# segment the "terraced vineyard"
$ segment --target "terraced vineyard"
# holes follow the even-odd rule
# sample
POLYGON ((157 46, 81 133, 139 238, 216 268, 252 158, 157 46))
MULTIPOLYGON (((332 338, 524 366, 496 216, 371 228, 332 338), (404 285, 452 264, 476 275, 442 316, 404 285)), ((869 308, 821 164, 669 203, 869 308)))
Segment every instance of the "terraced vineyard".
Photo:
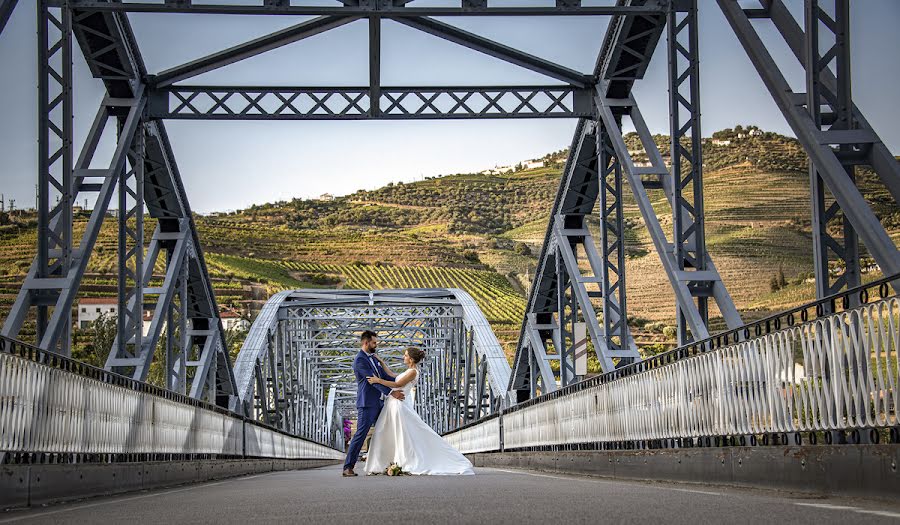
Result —
MULTIPOLYGON (((458 174, 363 191, 331 201, 293 200, 252 206, 242 211, 195 217, 219 305, 255 310, 275 291, 293 288, 357 288, 362 289, 459 287, 473 295, 511 356, 523 315, 528 278, 533 275, 566 151, 546 155, 547 167, 498 175, 458 174)), ((813 296, 809 205, 809 186, 805 155, 795 140, 765 132, 740 138, 738 129, 717 131, 716 136, 733 142, 723 147, 704 140, 705 213, 708 248, 745 321, 810 300, 813 296), (769 281, 782 267, 788 285, 773 292, 769 281)), ((674 301, 667 279, 628 189, 624 201, 629 315, 637 341, 651 351, 673 345, 674 301)), ((34 213, 18 212, 13 218, 0 212, 0 319, 4 319, 33 257, 36 241, 34 213)), ((116 234, 114 220, 104 225, 82 286, 81 296, 111 296, 115 294, 116 234)), ((895 241, 900 243, 900 210, 889 194, 874 183, 872 173, 861 169, 856 181, 895 241)), ((673 227, 667 204, 661 190, 649 194, 666 232, 673 227)), ((76 214, 75 234, 83 232, 87 214, 76 214)), ((659 135, 656 142, 665 156, 668 151, 668 139, 659 135)), ((145 221, 148 238, 155 225, 150 219, 145 221)), ((636 137, 628 136, 628 148, 637 148, 636 137)), ((589 226, 597 230, 597 217, 589 217, 589 226)))
POLYGON ((403 267, 384 265, 334 265, 310 263, 284 262, 279 264, 288 270, 309 273, 318 273, 339 276, 343 279, 345 288, 364 289, 418 288, 460 288, 472 295, 491 323, 519 324, 524 314, 524 298, 518 294, 504 277, 494 272, 481 270, 424 266, 412 267, 403 267))

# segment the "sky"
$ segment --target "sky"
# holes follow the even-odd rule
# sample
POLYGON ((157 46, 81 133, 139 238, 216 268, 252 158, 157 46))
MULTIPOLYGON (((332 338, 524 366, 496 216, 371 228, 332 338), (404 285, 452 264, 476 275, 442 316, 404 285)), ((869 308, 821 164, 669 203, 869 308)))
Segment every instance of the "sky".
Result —
MULTIPOLYGON (((338 195, 444 174, 472 172, 536 157, 568 146, 576 123, 572 119, 466 121, 230 122, 166 121, 166 125, 193 210, 202 213, 238 209, 267 202, 314 197, 326 192, 338 195)), ((21 1, 0 38, 0 194, 16 200, 16 208, 33 207, 37 169, 35 12, 32 1, 21 1)), ((788 127, 713 0, 699 0, 702 134, 739 124, 790 134, 788 127)), ((367 22, 358 21, 317 36, 192 79, 186 84, 336 86, 367 85, 367 22)), ((854 100, 892 152, 900 155, 900 104, 896 103, 896 86, 900 84, 900 2, 893 0, 865 0, 851 3, 851 33, 854 100)), ((386 86, 555 84, 553 80, 386 20, 382 29, 382 84, 386 86)), ((129 16, 149 71, 154 73, 302 21, 306 17, 166 14, 133 14, 129 16)), ((443 21, 585 73, 591 73, 609 17, 447 17, 443 21)), ((665 42, 662 38, 645 78, 635 86, 635 96, 652 132, 668 133, 665 42)), ((75 72, 75 129, 76 157, 102 95, 102 84, 91 78, 76 45, 75 72)), ((758 21, 760 31, 795 91, 805 91, 802 70, 775 30, 758 21)), ((102 167, 112 154, 112 137, 106 137, 92 167, 102 167)), ((799 17, 803 1, 788 0, 793 12, 799 17)), ((551 0, 520 0, 516 5, 543 5, 551 0)), ((416 4, 440 5, 441 0, 417 0, 416 4)))

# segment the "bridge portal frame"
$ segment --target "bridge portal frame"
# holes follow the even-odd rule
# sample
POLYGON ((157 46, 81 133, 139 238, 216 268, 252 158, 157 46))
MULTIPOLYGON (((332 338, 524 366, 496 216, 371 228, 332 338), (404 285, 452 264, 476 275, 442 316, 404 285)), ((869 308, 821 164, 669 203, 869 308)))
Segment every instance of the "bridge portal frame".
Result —
POLYGON ((509 368, 504 352, 479 308, 469 294, 459 289, 341 290, 294 290, 279 292, 266 303, 252 327, 235 363, 238 393, 232 400, 231 409, 292 434, 316 441, 327 441, 341 435, 341 420, 355 418, 357 386, 352 364, 360 348, 359 336, 365 330, 373 330, 379 335, 379 352, 391 365, 398 365, 407 346, 419 346, 426 352, 413 402, 422 419, 438 432, 446 432, 508 407, 509 368))

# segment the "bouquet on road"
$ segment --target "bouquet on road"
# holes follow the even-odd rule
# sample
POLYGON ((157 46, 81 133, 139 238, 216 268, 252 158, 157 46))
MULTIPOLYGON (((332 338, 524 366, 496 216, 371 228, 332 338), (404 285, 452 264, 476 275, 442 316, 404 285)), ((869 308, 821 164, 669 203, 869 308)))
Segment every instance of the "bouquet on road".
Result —
POLYGON ((389 476, 395 476, 408 475, 408 473, 404 472, 401 466, 396 463, 392 463, 385 469, 385 474, 389 476))

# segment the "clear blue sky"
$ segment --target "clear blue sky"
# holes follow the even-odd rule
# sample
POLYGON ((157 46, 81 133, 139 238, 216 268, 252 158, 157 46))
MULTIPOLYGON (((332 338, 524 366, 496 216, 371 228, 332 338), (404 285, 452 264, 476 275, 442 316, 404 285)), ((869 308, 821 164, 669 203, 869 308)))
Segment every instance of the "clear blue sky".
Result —
MULTIPOLYGON (((516 121, 332 122, 167 122, 192 207, 200 212, 241 208, 251 204, 330 193, 339 194, 442 174, 476 171, 537 156, 568 146, 575 123, 571 120, 520 120, 516 121)), ((33 1, 22 0, 0 39, 0 116, 0 191, 23 207, 33 206, 36 177, 36 113, 35 30, 33 1)), ((713 0, 700 0, 703 135, 741 123, 789 134, 788 128, 713 0)), ((361 21, 197 78, 189 82, 243 85, 361 85, 367 84, 367 25, 361 21)), ((895 100, 900 78, 900 3, 895 0, 866 0, 852 3, 854 98, 893 153, 900 153, 900 105, 895 100)), ((437 85, 554 83, 543 77, 388 21, 383 25, 383 85, 437 85)), ((155 72, 304 20, 291 17, 274 17, 144 14, 131 17, 149 71, 155 72)), ((591 70, 608 21, 607 17, 491 18, 449 18, 445 21, 584 72, 591 70)), ((666 133, 668 125, 663 38, 647 75, 634 92, 653 131, 666 133)), ((76 144, 81 144, 101 96, 101 86, 89 76, 81 56, 76 57, 76 144)), ((804 80, 798 65, 773 29, 763 29, 763 35, 775 43, 775 58, 790 71, 789 80, 801 92, 804 80)), ((106 141, 94 167, 108 159, 110 141, 106 141)), ((803 2, 790 2, 797 14, 803 2)))

